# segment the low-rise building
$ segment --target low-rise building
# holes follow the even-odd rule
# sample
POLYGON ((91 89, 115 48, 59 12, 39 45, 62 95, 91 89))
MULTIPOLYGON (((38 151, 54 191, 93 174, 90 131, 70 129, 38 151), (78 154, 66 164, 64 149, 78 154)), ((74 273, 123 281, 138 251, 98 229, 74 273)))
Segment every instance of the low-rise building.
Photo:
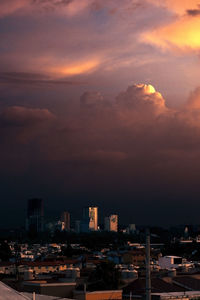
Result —
POLYGON ((23 284, 23 288, 25 292, 35 292, 38 294, 53 296, 59 297, 72 298, 74 289, 75 289, 76 283, 70 282, 62 282, 50 280, 51 281, 45 280, 35 280, 31 281, 25 281, 23 284))
POLYGON ((132 264, 137 266, 141 266, 145 264, 145 249, 136 249, 134 250, 128 251, 123 254, 122 256, 122 260, 124 264, 132 264))
POLYGON ((158 262, 159 266, 163 269, 177 268, 181 266, 183 262, 182 257, 176 256, 166 256, 162 257, 159 257, 158 262))
POLYGON ((74 298, 78 300, 114 300, 121 300, 122 298, 122 290, 104 290, 100 291, 87 292, 81 291, 74 291, 74 298))

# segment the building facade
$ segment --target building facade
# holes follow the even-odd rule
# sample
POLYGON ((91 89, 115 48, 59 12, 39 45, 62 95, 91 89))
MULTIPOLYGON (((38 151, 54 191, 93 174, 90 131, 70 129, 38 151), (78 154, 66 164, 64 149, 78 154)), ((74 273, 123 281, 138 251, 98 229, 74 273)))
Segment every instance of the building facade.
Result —
POLYGON ((92 231, 97 231, 98 229, 98 207, 91 206, 89 207, 85 207, 83 210, 83 219, 84 223, 88 223, 88 227, 89 227, 88 229, 92 231))
POLYGON ((104 227, 105 231, 109 231, 118 232, 118 215, 113 215, 115 214, 108 216, 110 217, 105 217, 104 222, 104 227))
POLYGON ((27 211, 26 228, 28 231, 37 232, 35 233, 42 232, 44 229, 44 204, 43 199, 35 198, 28 200, 27 211))
POLYGON ((66 211, 63 211, 61 215, 61 222, 65 223, 63 225, 63 229, 67 231, 70 231, 70 213, 66 211))

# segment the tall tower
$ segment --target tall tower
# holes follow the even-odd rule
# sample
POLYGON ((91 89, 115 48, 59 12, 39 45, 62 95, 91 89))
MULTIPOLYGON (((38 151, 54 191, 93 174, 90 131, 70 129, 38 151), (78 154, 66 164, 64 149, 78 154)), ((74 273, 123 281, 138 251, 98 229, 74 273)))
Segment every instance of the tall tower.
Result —
POLYGON ((63 211, 61 215, 61 220, 64 224, 64 230, 69 231, 70 231, 70 213, 66 211, 63 211))
POLYGON ((43 199, 34 198, 28 200, 27 215, 26 229, 29 231, 40 232, 42 232, 44 229, 44 204, 43 199))
POLYGON ((97 231, 98 229, 98 207, 91 206, 89 207, 85 207, 83 210, 83 221, 88 221, 89 225, 89 230, 93 231, 97 231))
POLYGON ((108 216, 110 217, 105 217, 104 221, 105 223, 104 222, 104 227, 105 231, 110 231, 117 232, 118 230, 118 215, 113 215, 115 214, 108 216))

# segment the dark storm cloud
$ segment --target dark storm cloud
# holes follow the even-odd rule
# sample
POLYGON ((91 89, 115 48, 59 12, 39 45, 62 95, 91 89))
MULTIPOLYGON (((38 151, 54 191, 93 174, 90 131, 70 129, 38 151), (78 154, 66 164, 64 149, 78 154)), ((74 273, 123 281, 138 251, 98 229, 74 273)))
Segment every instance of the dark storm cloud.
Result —
POLYGON ((76 81, 64 80, 66 79, 58 80, 52 79, 48 76, 43 74, 32 73, 20 72, 0 72, 0 83, 26 85, 79 85, 83 84, 83 83, 76 81))
POLYGON ((149 206, 154 197, 153 206, 160 202, 170 200, 170 196, 181 197, 190 193, 194 195, 198 193, 198 176, 200 169, 200 110, 196 107, 200 100, 199 89, 192 93, 186 106, 179 109, 169 109, 166 105, 164 98, 152 86, 140 84, 130 86, 115 98, 105 101, 104 96, 99 92, 85 92, 80 99, 80 110, 65 116, 65 118, 57 117, 47 109, 37 109, 22 107, 9 107, 3 110, 0 115, 0 129, 1 137, 0 158, 1 168, 0 175, 9 174, 17 174, 24 177, 27 173, 30 182, 28 186, 32 189, 32 178, 34 178, 34 187, 43 184, 45 193, 49 194, 49 189, 56 189, 60 194, 71 193, 73 199, 79 192, 82 200, 79 205, 84 205, 83 199, 92 197, 96 199, 100 197, 100 206, 110 197, 105 205, 112 207, 117 205, 121 209, 124 205, 131 207, 136 204, 133 199, 138 199, 149 206))
MULTIPOLYGON (((14 158, 17 152, 20 156, 22 152, 21 145, 24 144, 30 144, 42 135, 47 133, 49 129, 56 119, 55 115, 48 110, 49 109, 30 108, 19 106, 11 106, 2 110, 0 114, 0 144, 4 149, 9 148, 15 147, 15 153, 13 153, 14 158)), ((26 153, 23 154, 26 156, 26 153)))
MULTIPOLYGON (((142 85, 133 85, 117 96, 115 101, 105 101, 103 96, 98 92, 87 92, 82 95, 80 101, 81 107, 80 112, 73 115, 68 115, 67 119, 55 119, 53 129, 45 128, 45 133, 44 140, 40 140, 38 146, 41 147, 44 157, 39 153, 40 160, 47 159, 51 165, 51 161, 67 162, 79 162, 96 161, 100 160, 102 165, 108 163, 105 157, 114 158, 109 160, 111 164, 119 159, 120 162, 133 161, 139 157, 144 161, 148 158, 157 155, 156 163, 160 163, 162 155, 167 159, 167 153, 179 156, 179 150, 183 153, 192 152, 196 152, 196 148, 199 144, 200 126, 200 113, 196 109, 194 112, 194 100, 190 100, 187 108, 179 110, 171 110, 167 108, 163 97, 150 86, 142 85)), ((28 133, 30 124, 35 126, 36 131, 41 129, 37 125, 42 122, 45 123, 54 119, 54 115, 46 109, 34 109, 19 107, 8 107, 0 114, 0 124, 4 127, 20 127, 27 128, 28 133)), ((199 101, 199 93, 195 92, 192 97, 196 99, 195 103, 199 101)))
POLYGON ((8 107, 3 110, 0 114, 0 126, 7 127, 13 126, 14 127, 20 127, 24 127, 28 126, 33 125, 39 122, 46 122, 55 118, 55 116, 47 109, 35 109, 18 106, 11 106, 13 107, 8 107))
MULTIPOLYGON (((65 119, 57 118, 48 109, 30 108, 19 106, 13 106, 5 108, 0 115, 0 123, 1 127, 12 127, 12 129, 19 127, 27 128, 27 133, 30 126, 34 126, 40 132, 41 123, 46 124, 50 121, 54 120, 54 128, 50 130, 46 127, 46 134, 44 138, 48 146, 44 148, 42 152, 49 161, 54 160, 62 161, 79 160, 92 160, 104 157, 113 155, 114 160, 123 157, 127 159, 134 159, 140 156, 151 156, 158 152, 158 164, 162 152, 165 157, 167 152, 179 155, 180 148, 183 152, 191 151, 196 153, 196 146, 199 145, 200 127, 200 112, 198 108, 200 101, 200 96, 199 89, 192 93, 186 106, 178 110, 169 109, 166 105, 164 99, 160 93, 156 92, 152 86, 144 85, 131 85, 126 91, 120 93, 115 100, 111 99, 106 101, 100 92, 85 92, 80 99, 80 111, 73 114, 68 114, 65 119)), ((39 147, 44 147, 43 141, 40 141, 39 147)))

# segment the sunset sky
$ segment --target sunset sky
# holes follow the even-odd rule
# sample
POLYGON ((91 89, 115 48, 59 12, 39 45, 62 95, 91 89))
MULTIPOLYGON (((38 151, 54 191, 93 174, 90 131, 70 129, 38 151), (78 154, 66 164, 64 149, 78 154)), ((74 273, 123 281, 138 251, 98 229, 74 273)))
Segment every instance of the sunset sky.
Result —
POLYGON ((32 197, 42 197, 45 201, 46 215, 57 216, 64 209, 69 210, 75 218, 81 216, 81 207, 91 204, 101 206, 101 214, 119 213, 121 223, 166 225, 184 223, 200 223, 199 215, 200 205, 200 135, 200 0, 0 0, 0 183, 1 208, 0 213, 0 226, 24 223, 26 200, 32 197))

